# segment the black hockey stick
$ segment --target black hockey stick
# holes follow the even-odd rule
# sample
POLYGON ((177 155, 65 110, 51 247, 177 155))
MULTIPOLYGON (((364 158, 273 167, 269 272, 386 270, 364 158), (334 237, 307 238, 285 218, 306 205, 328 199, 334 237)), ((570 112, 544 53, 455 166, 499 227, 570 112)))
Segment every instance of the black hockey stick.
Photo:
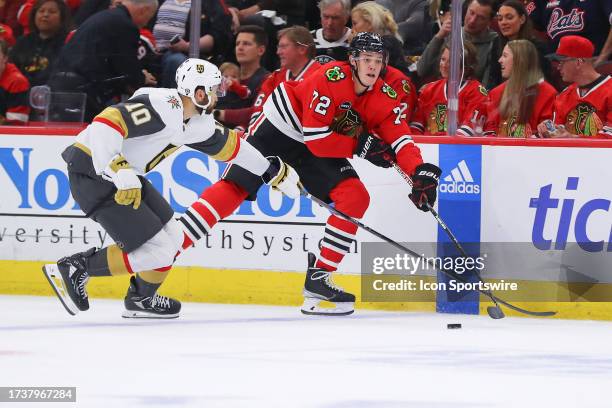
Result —
MULTIPOLYGON (((495 319, 501 318, 505 317, 498 303, 500 303, 511 309, 523 314, 535 316, 552 316, 557 313, 553 311, 537 312, 526 310, 511 304, 493 295, 491 291, 485 290, 479 291, 492 300, 495 306, 489 306, 487 309, 488 315, 495 319), (495 313, 498 317, 494 317, 495 313)), ((468 258, 468 256, 464 249, 445 222, 441 218, 435 209, 434 209, 429 203, 425 203, 429 211, 454 244, 463 258, 468 258)), ((412 180, 401 168, 395 161, 390 161, 395 170, 404 178, 411 187, 413 186, 412 180)), ((479 281, 484 283, 484 281, 479 273, 475 268, 474 272, 479 281)))
MULTIPOLYGON (((430 260, 380 233, 364 224, 312 195, 302 187, 301 194, 316 203, 325 208, 331 213, 340 217, 379 238, 387 242, 393 246, 415 257, 422 259, 428 264, 439 270, 443 273, 452 278, 463 283, 470 283, 453 271, 438 269, 430 260)), ((496 307, 492 306, 487 308, 487 312, 492 319, 500 319, 505 317, 498 304, 498 302, 518 312, 529 315, 536 316, 552 316, 557 312, 537 312, 529 311, 513 305, 497 297, 487 290, 477 288, 476 290, 490 299, 496 304, 496 307)))

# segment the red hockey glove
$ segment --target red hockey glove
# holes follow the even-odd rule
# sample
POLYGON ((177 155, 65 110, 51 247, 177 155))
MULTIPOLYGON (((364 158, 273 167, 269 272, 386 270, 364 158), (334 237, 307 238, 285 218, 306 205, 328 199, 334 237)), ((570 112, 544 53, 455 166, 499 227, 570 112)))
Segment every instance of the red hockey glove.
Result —
POLYGON ((436 200, 437 194, 436 190, 441 173, 441 169, 435 165, 428 163, 423 163, 416 167, 414 175, 412 176, 413 184, 412 192, 409 196, 418 209, 426 212, 429 211, 426 204, 429 203, 430 207, 434 205, 436 200))

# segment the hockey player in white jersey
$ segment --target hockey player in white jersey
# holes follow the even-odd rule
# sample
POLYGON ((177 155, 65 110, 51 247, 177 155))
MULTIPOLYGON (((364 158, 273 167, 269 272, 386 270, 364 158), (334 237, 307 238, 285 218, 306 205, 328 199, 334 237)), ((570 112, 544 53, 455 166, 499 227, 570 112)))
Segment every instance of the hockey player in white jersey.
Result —
POLYGON ((201 59, 188 59, 176 70, 177 89, 141 88, 128 101, 106 108, 92 122, 61 155, 67 164, 71 193, 86 215, 101 225, 114 240, 114 244, 99 250, 95 248, 60 259, 57 263, 44 265, 43 272, 68 313, 73 315, 89 308, 86 285, 90 277, 131 274, 130 285, 125 298, 125 317, 173 318, 178 316, 181 306, 179 301, 160 295, 156 292, 167 275, 183 242, 183 231, 173 217, 174 213, 169 204, 142 175, 149 171, 182 145, 201 151, 218 160, 229 161, 261 177, 268 184, 293 198, 299 197, 298 177, 294 170, 276 157, 266 158, 239 137, 237 133, 216 123, 211 114, 218 98, 222 93, 222 77, 216 66, 201 59))

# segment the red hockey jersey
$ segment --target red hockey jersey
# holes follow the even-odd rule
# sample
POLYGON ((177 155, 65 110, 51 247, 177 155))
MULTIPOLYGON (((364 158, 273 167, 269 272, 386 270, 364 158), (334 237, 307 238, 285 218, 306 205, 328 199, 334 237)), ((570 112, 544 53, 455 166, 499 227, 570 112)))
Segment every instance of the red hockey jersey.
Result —
POLYGON ((553 115, 553 105, 557 92, 554 87, 542 79, 537 86, 538 94, 532 111, 527 124, 520 124, 516 122, 516 116, 509 118, 501 118, 499 108, 506 84, 505 82, 494 88, 489 94, 490 102, 487 108, 487 121, 485 127, 485 135, 490 136, 526 138, 533 136, 537 131, 538 124, 547 119, 552 119, 553 115))
POLYGON ((407 122, 405 123, 410 123, 414 111, 416 106, 418 94, 412 81, 401 71, 395 68, 388 66, 382 79, 394 89, 398 93, 400 106, 402 110, 401 118, 407 122))
POLYGON ((0 124, 21 125, 25 125, 28 121, 30 110, 27 97, 30 86, 28 79, 23 75, 15 65, 11 63, 7 63, 3 72, 0 76, 0 124))
MULTIPOLYGON (((438 135, 446 135, 448 126, 447 115, 447 79, 442 79, 424 85, 421 89, 413 119, 410 124, 412 131, 417 134, 438 135)), ((477 80, 467 80, 460 85, 459 94, 458 125, 457 134, 463 136, 474 136, 477 125, 485 126, 487 104, 489 100, 487 91, 477 80)))
POLYGON ((254 125, 255 129, 264 117, 287 136, 304 143, 318 157, 352 158, 358 138, 339 133, 334 125, 339 119, 351 116, 355 119, 353 123, 358 123, 369 132, 377 135, 394 149, 398 163, 406 173, 412 174, 416 166, 422 163, 420 151, 409 135, 409 128, 406 122, 401 119, 403 112, 400 106, 398 93, 380 78, 360 96, 355 93, 350 64, 346 62, 333 62, 325 65, 302 82, 281 83, 273 92, 264 104, 263 114, 254 125))
POLYGON ((252 111, 249 123, 249 132, 251 127, 260 115, 263 109, 263 105, 268 97, 277 86, 284 82, 293 81, 299 82, 306 78, 318 70, 321 66, 317 61, 313 59, 306 64, 297 76, 293 77, 290 71, 286 68, 281 68, 276 70, 266 78, 262 85, 253 105, 252 111))
POLYGON ((602 138, 612 138, 612 77, 608 76, 598 83, 582 95, 575 83, 569 86, 556 97, 554 104, 554 122, 558 125, 564 125, 569 132, 583 137, 602 138))

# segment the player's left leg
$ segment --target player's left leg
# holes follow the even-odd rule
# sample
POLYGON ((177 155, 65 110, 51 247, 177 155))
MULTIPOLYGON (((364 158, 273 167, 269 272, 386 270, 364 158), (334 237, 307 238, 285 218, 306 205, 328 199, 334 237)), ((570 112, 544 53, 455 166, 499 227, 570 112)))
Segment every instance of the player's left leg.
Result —
MULTIPOLYGON (((301 310, 306 314, 329 315, 345 315, 353 313, 354 309, 355 296, 334 284, 332 277, 332 272, 336 271, 341 261, 349 251, 354 242, 357 229, 354 225, 332 214, 327 221, 318 260, 313 254, 309 254, 304 291, 305 300, 301 310), (335 308, 324 308, 319 305, 322 300, 334 302, 335 308)), ((344 159, 329 159, 314 158, 304 161, 306 165, 296 168, 307 190, 313 195, 327 202, 333 202, 337 209, 357 219, 362 218, 369 205, 369 195, 365 187, 348 161, 344 159)))

